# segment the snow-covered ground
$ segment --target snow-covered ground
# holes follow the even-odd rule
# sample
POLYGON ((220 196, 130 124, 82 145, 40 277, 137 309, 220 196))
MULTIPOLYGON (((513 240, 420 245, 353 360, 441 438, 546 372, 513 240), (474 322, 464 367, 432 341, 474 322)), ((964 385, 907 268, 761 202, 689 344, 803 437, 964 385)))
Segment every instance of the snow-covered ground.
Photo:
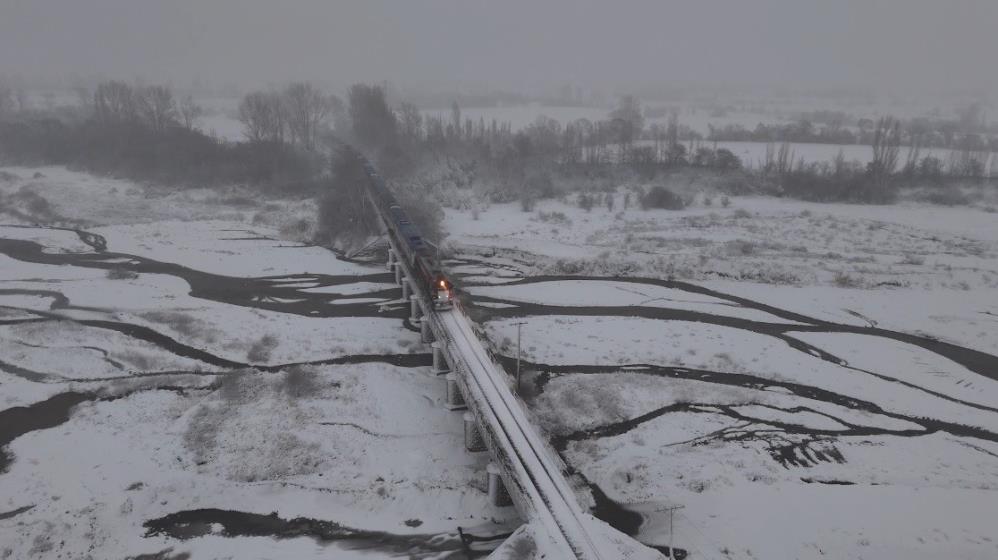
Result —
MULTIPOLYGON (((669 543, 667 507, 677 505, 675 542, 694 558, 994 558, 998 553, 993 527, 998 503, 998 218, 984 206, 946 208, 908 202, 891 206, 816 204, 762 197, 731 197, 728 206, 708 186, 670 184, 696 201, 681 212, 639 210, 625 187, 587 213, 567 201, 543 201, 529 214, 515 204, 447 213, 449 269, 470 297, 464 304, 501 355, 516 355, 517 323, 523 322, 524 398, 534 419, 581 479, 641 518, 641 524, 621 523, 622 514, 603 514, 651 545, 669 543)), ((427 351, 400 320, 406 313, 383 267, 358 265, 298 242, 300 218, 315 211, 309 201, 258 200, 242 189, 167 191, 51 167, 3 169, 0 192, 0 558, 125 557, 164 552, 163 558, 461 557, 457 526, 483 536, 515 529, 511 510, 491 508, 482 490, 485 456, 463 452, 460 416, 442 409, 443 380, 429 374, 427 351)))
POLYGON ((482 536, 510 533, 517 525, 513 509, 490 507, 484 488, 486 455, 464 452, 462 416, 443 407, 445 380, 430 374, 428 350, 400 319, 408 313, 383 266, 343 262, 326 250, 292 241, 281 228, 312 210, 305 202, 276 199, 248 204, 242 191, 163 191, 54 168, 8 168, 0 186, 0 422, 0 558, 122 558, 161 553, 166 558, 323 558, 446 557, 463 554, 456 528, 482 536), (44 206, 20 194, 28 190, 48 202, 44 206))
POLYGON ((625 188, 615 192, 613 211, 597 205, 589 213, 563 201, 541 201, 533 212, 522 212, 518 204, 494 205, 476 213, 449 210, 446 219, 451 269, 469 296, 465 304, 501 355, 515 357, 518 322, 526 371, 523 396, 565 460, 611 499, 642 516, 638 539, 659 546, 669 542, 667 507, 678 505, 675 540, 695 558, 995 558, 998 554, 993 521, 998 515, 998 217, 985 209, 904 203, 890 206, 816 204, 762 197, 730 197, 730 206, 720 206, 718 196, 694 186, 695 204, 683 211, 645 210, 624 207, 625 188))

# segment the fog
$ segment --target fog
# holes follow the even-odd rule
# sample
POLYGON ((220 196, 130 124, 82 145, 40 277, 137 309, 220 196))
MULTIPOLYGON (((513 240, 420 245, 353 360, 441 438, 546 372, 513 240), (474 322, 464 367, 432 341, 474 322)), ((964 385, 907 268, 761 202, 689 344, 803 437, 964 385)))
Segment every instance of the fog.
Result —
POLYGON ((924 88, 934 90, 994 90, 998 84, 998 35, 991 29, 998 18, 998 3, 989 0, 949 2, 913 0, 827 2, 787 0, 681 2, 653 1, 604 2, 507 0, 502 2, 445 0, 337 2, 305 0, 278 3, 260 0, 1 0, 0 5, 0 74, 31 81, 88 79, 110 77, 188 85, 196 83, 250 87, 303 78, 336 87, 359 81, 387 81, 397 85, 434 90, 465 88, 541 90, 567 83, 610 90, 647 85, 784 85, 806 87, 924 88))

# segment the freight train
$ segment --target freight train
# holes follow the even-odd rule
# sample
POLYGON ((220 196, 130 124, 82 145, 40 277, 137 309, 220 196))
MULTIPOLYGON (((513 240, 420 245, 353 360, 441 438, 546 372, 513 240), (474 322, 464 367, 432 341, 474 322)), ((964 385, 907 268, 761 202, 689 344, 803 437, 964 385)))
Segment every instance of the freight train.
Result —
POLYGON ((368 183, 368 191, 380 214, 386 218, 388 234, 392 239, 395 247, 405 254, 397 256, 401 259, 405 259, 412 273, 422 289, 423 294, 430 299, 430 303, 437 309, 445 309, 452 306, 454 285, 444 274, 435 253, 435 249, 428 244, 421 234, 418 228, 412 221, 387 187, 384 181, 367 160, 358 154, 357 157, 361 160, 368 183))

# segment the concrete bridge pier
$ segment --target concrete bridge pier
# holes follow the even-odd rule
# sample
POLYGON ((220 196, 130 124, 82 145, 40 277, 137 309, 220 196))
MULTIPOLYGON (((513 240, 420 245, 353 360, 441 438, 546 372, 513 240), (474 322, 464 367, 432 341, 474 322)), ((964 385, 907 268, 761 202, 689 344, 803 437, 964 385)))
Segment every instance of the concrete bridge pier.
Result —
POLYGON ((404 277, 403 269, 399 263, 395 262, 392 266, 395 277, 395 281, 397 285, 401 285, 403 281, 404 277))
POLYGON ((512 501, 508 492, 504 485, 500 476, 498 466, 494 463, 490 462, 487 467, 487 475, 488 479, 487 484, 489 499, 494 506, 500 507, 504 507, 512 505, 512 501))
POLYGON ((409 298, 411 304, 410 321, 411 323, 416 324, 421 322, 422 310, 420 304, 419 299, 417 295, 413 294, 409 298))
POLYGON ((433 361, 432 370, 434 374, 439 375, 449 373, 450 369, 443 354, 443 344, 438 341, 431 344, 433 361))
POLYGON ((457 374, 451 372, 446 375, 446 400, 445 404, 446 408, 453 410, 466 407, 465 400, 460 390, 457 379, 457 374))
POLYGON ((394 251, 390 246, 387 252, 387 267, 389 270, 393 270, 396 263, 396 256, 394 251))
POLYGON ((430 321, 421 321, 420 329, 421 331, 421 340, 424 344, 428 344, 434 342, 434 336, 432 331, 430 327, 430 321))
POLYGON ((407 277, 402 276, 401 280, 402 288, 402 300, 408 300, 411 294, 411 286, 409 282, 407 277))
POLYGON ((486 445, 483 438, 474 415, 467 411, 463 416, 464 428, 464 439, 466 450, 470 452, 480 452, 486 450, 486 445))

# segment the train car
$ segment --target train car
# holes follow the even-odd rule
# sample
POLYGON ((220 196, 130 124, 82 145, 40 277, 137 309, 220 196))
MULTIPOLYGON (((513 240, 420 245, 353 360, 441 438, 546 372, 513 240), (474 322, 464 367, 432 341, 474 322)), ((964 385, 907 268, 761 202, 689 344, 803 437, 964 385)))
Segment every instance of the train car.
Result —
POLYGON ((445 275, 433 250, 422 236, 417 226, 413 223, 387 187, 382 179, 367 161, 363 160, 370 194, 380 213, 387 218, 388 235, 393 239, 395 246, 405 253, 404 257, 422 290, 433 306, 438 309, 450 308, 453 300, 453 284, 445 275))
POLYGON ((440 268, 438 260, 427 250, 415 257, 414 272, 419 278, 428 297, 435 308, 440 309, 451 308, 453 300, 453 285, 440 268))

